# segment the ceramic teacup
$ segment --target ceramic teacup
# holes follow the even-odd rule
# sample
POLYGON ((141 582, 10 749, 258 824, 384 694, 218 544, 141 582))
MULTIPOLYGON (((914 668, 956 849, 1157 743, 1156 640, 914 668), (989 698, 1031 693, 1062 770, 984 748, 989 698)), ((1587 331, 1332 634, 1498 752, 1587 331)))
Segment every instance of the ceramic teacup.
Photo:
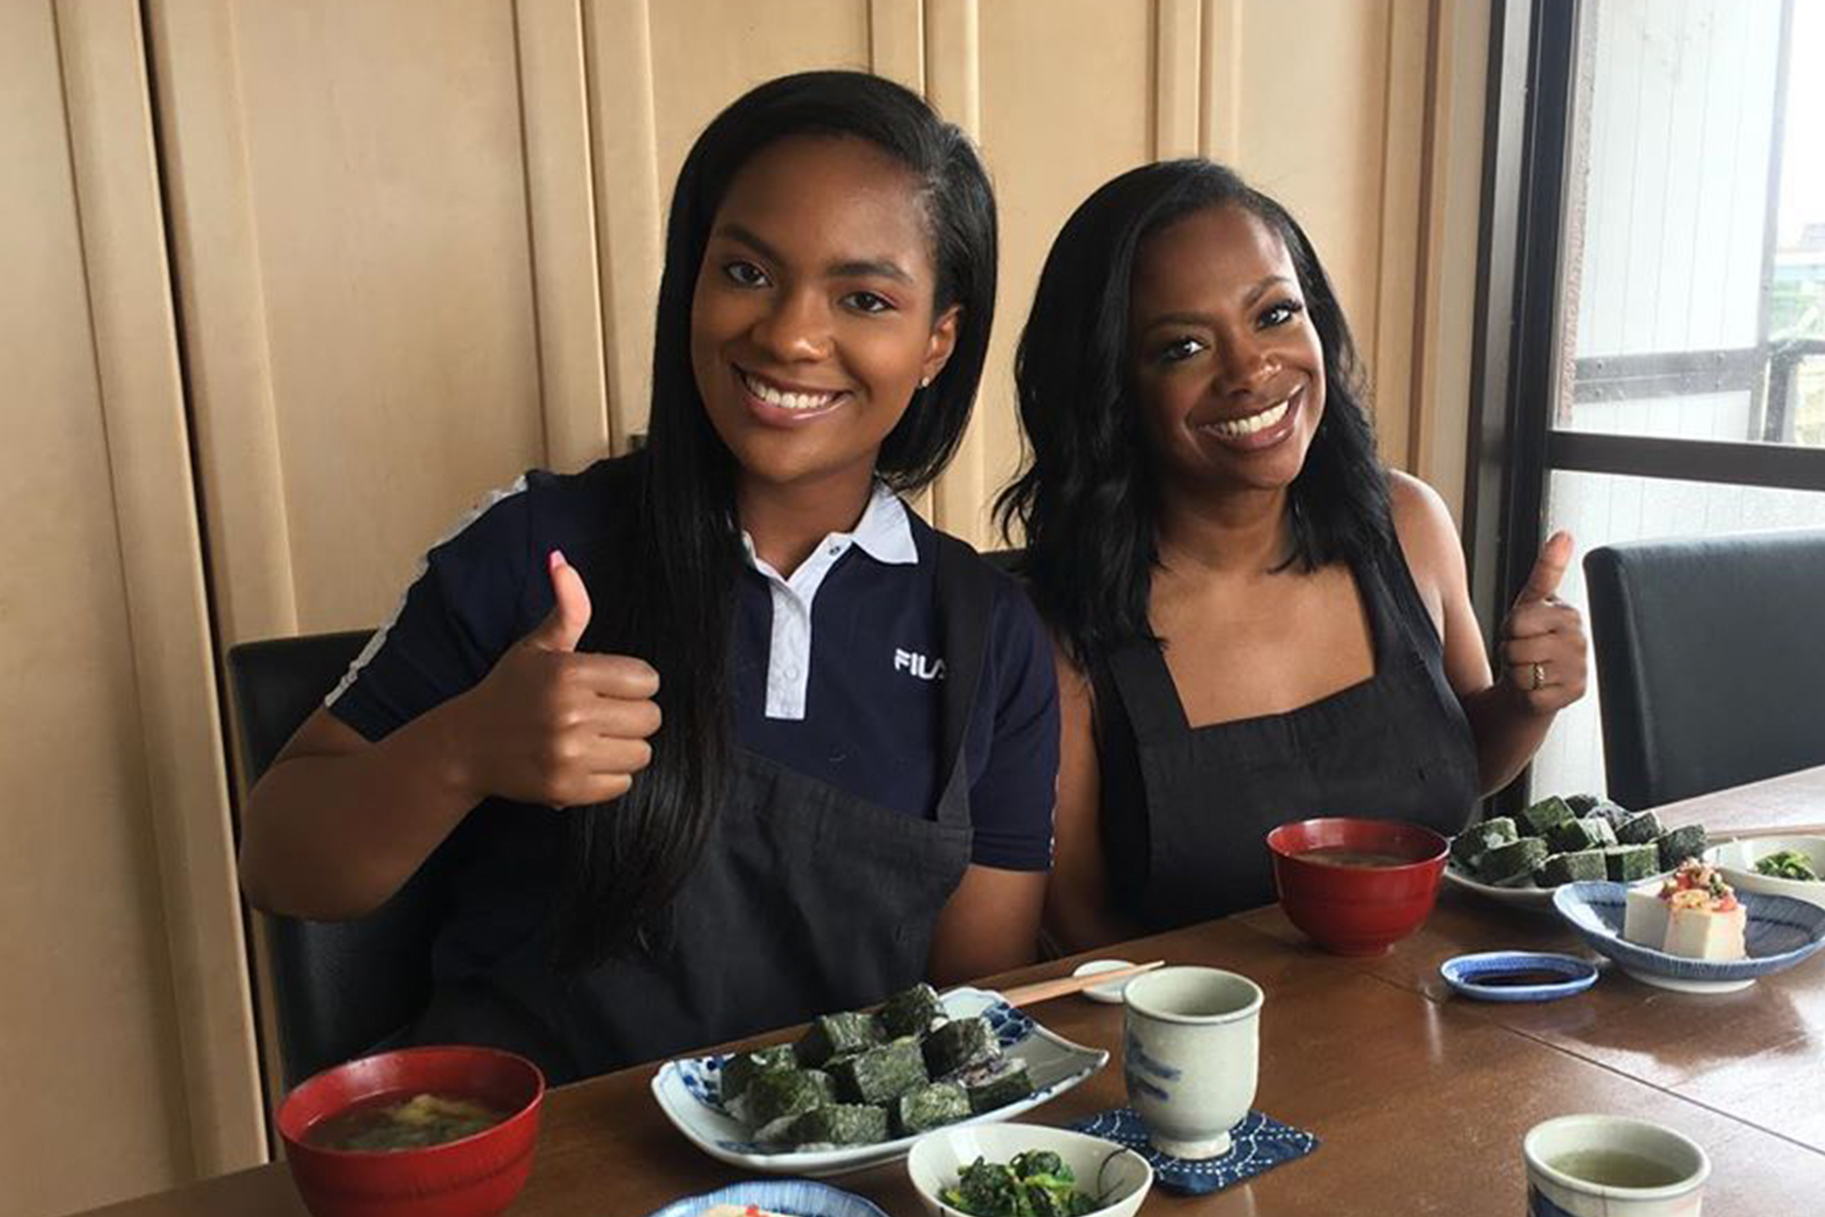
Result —
POLYGON ((1182 1159, 1208 1159, 1230 1151, 1232 1128, 1249 1113, 1257 1088, 1259 1015, 1265 995, 1257 984, 1238 974, 1206 967, 1176 966, 1145 973, 1128 982, 1125 992, 1125 1072, 1129 1101, 1147 1127, 1152 1144, 1165 1154, 1182 1159))
POLYGON ((1710 1160, 1699 1145, 1671 1129, 1643 1120, 1602 1114, 1580 1114, 1555 1118, 1536 1125, 1525 1135, 1523 1147, 1528 1183, 1528 1217, 1700 1217, 1703 1186, 1710 1172, 1710 1160))

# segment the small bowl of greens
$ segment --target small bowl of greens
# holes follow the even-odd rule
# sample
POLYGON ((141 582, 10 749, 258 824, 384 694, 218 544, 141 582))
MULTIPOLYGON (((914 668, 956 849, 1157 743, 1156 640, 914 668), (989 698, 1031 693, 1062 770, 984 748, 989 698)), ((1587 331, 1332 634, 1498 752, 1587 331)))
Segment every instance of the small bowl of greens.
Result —
POLYGON ((1706 851, 1705 860, 1717 868, 1736 890, 1787 896, 1825 908, 1825 837, 1811 836, 1754 837, 1727 841, 1706 851))
POLYGON ((1137 1212, 1153 1181, 1152 1167, 1137 1153, 1099 1137, 1043 1126, 1011 1123, 942 1128, 915 1141, 906 1163, 910 1178, 928 1214, 938 1217, 1130 1217, 1137 1212))

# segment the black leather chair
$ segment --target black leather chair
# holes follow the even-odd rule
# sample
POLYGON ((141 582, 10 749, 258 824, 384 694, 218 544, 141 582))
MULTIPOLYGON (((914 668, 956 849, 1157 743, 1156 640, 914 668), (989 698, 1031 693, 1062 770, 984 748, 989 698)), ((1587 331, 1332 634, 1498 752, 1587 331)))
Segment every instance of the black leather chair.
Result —
MULTIPOLYGON (((446 911, 434 863, 429 863, 388 902, 369 916, 347 922, 314 922, 269 915, 271 957, 282 1065, 287 1089, 324 1068, 362 1054, 400 1032, 421 1012, 431 994, 430 943, 446 911)), ((230 649, 228 664, 245 773, 250 784, 265 772, 289 738, 333 688, 372 634, 360 631, 246 643, 230 649)))
POLYGON ((1584 561, 1610 798, 1626 806, 1646 808, 1825 762, 1825 529, 1620 544, 1591 550, 1584 561))

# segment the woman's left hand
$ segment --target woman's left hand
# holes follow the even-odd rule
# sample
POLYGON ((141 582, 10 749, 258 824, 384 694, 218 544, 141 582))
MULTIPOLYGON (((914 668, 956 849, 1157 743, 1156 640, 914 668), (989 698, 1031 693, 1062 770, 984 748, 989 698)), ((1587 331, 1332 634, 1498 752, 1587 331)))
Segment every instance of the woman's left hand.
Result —
POLYGON ((1546 541, 1531 573, 1502 624, 1499 637, 1498 652, 1505 681, 1532 714, 1550 715, 1579 699, 1585 692, 1587 673, 1587 644, 1580 612, 1554 595, 1573 554, 1571 534, 1560 530, 1546 541))

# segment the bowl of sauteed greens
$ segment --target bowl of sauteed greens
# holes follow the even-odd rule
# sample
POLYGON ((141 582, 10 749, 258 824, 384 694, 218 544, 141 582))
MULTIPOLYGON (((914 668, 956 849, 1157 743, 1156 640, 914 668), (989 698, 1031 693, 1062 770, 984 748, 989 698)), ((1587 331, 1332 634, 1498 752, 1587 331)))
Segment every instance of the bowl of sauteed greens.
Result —
POLYGON ((1153 1181, 1152 1168, 1139 1154, 1115 1143, 1083 1133, 1036 1125, 1011 1123, 939 1129, 916 1141, 906 1162, 909 1175, 927 1213, 935 1217, 1131 1217, 1139 1208, 1153 1181))

